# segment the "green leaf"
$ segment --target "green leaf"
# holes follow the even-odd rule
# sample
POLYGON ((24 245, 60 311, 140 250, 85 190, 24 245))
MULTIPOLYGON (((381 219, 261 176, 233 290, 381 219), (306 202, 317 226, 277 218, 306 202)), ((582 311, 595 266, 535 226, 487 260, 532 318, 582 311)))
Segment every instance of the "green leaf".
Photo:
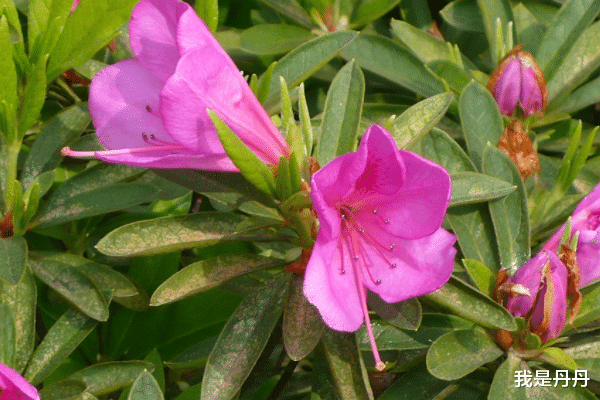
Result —
POLYGON ((374 399, 370 387, 367 386, 368 379, 362 366, 361 359, 354 334, 335 331, 326 327, 324 332, 322 341, 325 355, 336 391, 340 400, 357 400, 374 399))
POLYGON ((278 61, 273 70, 269 91, 265 101, 264 105, 267 110, 273 107, 278 103, 280 94, 280 76, 283 77, 289 88, 293 88, 308 78, 326 64, 358 36, 358 32, 346 31, 337 31, 314 39, 296 48, 278 61))
POLYGON ((16 351, 16 326, 14 316, 10 306, 4 301, 0 301, 0 363, 13 368, 15 367, 16 351))
POLYGON ((37 137, 25 161, 22 173, 22 181, 24 188, 28 187, 39 174, 46 171, 52 170, 57 167, 63 159, 60 153, 62 147, 66 145, 80 135, 89 124, 91 119, 88 109, 87 103, 79 103, 64 110, 59 113, 48 123, 37 137))
POLYGON ((597 48, 596 45, 600 39, 600 22, 596 22, 584 31, 574 44, 550 80, 547 80, 548 94, 548 103, 556 101, 562 109, 561 102, 569 93, 587 80, 590 76, 600 65, 600 53, 597 48))
POLYGON ((389 130, 396 142, 399 149, 410 149, 427 133, 434 127, 445 114, 453 99, 453 93, 446 92, 431 97, 421 101, 410 107, 394 120, 389 130))
POLYGON ((544 355, 548 355, 550 359, 545 360, 554 364, 560 368, 568 368, 572 370, 578 369, 578 366, 571 356, 564 350, 560 348, 556 347, 548 347, 543 350, 544 355))
POLYGON ((312 39, 315 38, 315 34, 303 28, 294 25, 274 24, 261 24, 252 27, 243 31, 240 37, 240 47, 244 50, 257 55, 274 55, 283 54, 312 39))
POLYGON ((67 69, 83 63, 89 59, 115 35, 115 31, 119 28, 130 18, 132 9, 137 0, 107 0, 105 1, 96 1, 82 2, 69 17, 55 46, 50 56, 47 71, 47 81, 52 81, 62 72, 67 69))
POLYGON ((290 280, 290 274, 282 273, 275 276, 247 296, 235 311, 224 327, 210 356, 204 374, 202 384, 202 398, 214 400, 229 400, 236 394, 250 373, 262 352, 283 309, 290 280))
POLYGON ((153 365, 147 362, 139 361, 117 361, 111 362, 96 364, 78 371, 67 378, 70 379, 83 381, 87 386, 87 390, 92 394, 99 396, 113 392, 129 385, 135 380, 143 370, 153 370, 153 365))
POLYGON ((361 26, 377 19, 385 14, 397 6, 400 0, 364 0, 357 3, 357 5, 354 9, 352 16, 350 20, 351 26, 361 26))
MULTIPOLYGON (((517 387, 515 383, 515 373, 518 371, 526 371, 531 372, 526 363, 519 358, 511 351, 508 352, 508 357, 500 366, 495 373, 489 393, 488 400, 525 400, 529 397, 526 392, 526 388, 522 386, 517 387)), ((540 388, 538 386, 537 391, 539 392, 540 388)))
POLYGON ((451 2, 439 12, 445 22, 461 31, 484 33, 485 31, 485 27, 482 16, 477 5, 476 0, 460 0, 451 2))
POLYGON ((459 172, 451 175, 452 185, 452 196, 450 206, 454 206, 471 203, 481 202, 504 197, 513 192, 518 187, 501 179, 488 175, 470 172, 459 172))
POLYGON ((15 65, 12 57, 6 55, 12 54, 12 48, 9 31, 9 25, 6 16, 2 15, 0 18, 0 51, 3 56, 0 61, 0 71, 3 71, 0 75, 0 101, 4 103, 4 106, 0 108, 0 132, 4 135, 7 142, 11 144, 14 139, 14 133, 16 117, 17 103, 17 77, 15 65))
POLYGON ((259 159, 257 155, 248 148, 241 140, 212 110, 208 110, 209 115, 215 127, 220 140, 228 156, 246 179, 262 192, 268 195, 275 196, 275 178, 273 173, 263 161, 259 159))
POLYGON ((127 400, 164 400, 164 396, 158 384, 155 379, 150 373, 146 371, 142 371, 132 385, 130 393, 127 400))
POLYGON ((317 345, 323 333, 325 325, 318 311, 306 298, 303 293, 303 279, 299 276, 294 274, 290 285, 289 292, 283 315, 283 342, 287 353, 290 358, 295 361, 299 361, 308 355, 317 345))
POLYGON ((547 112, 566 113, 574 113, 586 107, 598 103, 598 93, 600 90, 600 77, 593 79, 574 90, 567 98, 558 102, 554 102, 548 105, 547 112))
POLYGON ((151 306, 157 306, 173 302, 220 285, 230 280, 240 276, 260 269, 277 267, 285 264, 285 260, 264 257, 250 253, 245 254, 225 254, 190 264, 170 277, 159 286, 153 294, 151 300, 151 306))
POLYGON ((89 278, 98 289, 103 290, 111 290, 114 297, 129 297, 137 294, 137 290, 135 286, 127 277, 107 266, 103 265, 82 257, 66 253, 56 252, 37 252, 29 252, 30 262, 41 264, 54 264, 57 270, 66 269, 72 267, 76 269, 89 278))
MULTIPOLYGON (((483 22, 491 53, 496 64, 508 51, 513 50, 503 48, 503 43, 499 43, 496 34, 497 24, 499 23, 504 35, 510 35, 506 31, 509 22, 514 22, 515 19, 512 12, 511 5, 508 0, 477 0, 477 4, 483 19, 483 22)), ((513 24, 510 36, 516 38, 516 29, 513 24)))
POLYGON ((444 84, 423 65, 421 61, 408 50, 397 42, 382 36, 361 33, 341 54, 344 59, 348 60, 355 59, 362 69, 373 73, 423 96, 428 97, 445 92, 444 84))
POLYGON ((499 305, 489 298, 470 286, 452 276, 446 285, 436 291, 421 297, 421 299, 431 303, 467 320, 472 321, 484 327, 512 331, 517 328, 516 322, 510 313, 503 307, 499 305))
POLYGON ((426 64, 427 67, 439 77, 445 81, 455 93, 460 94, 469 83, 470 83, 471 79, 467 73, 453 62, 444 60, 436 60, 426 64))
POLYGON ((34 348, 35 332, 36 299, 37 295, 35 278, 27 267, 25 271, 17 285, 11 285, 0 279, 0 303, 5 304, 10 308, 15 328, 15 358, 13 367, 16 371, 21 372, 25 369, 29 361, 34 348))
POLYGON ((29 54, 33 62, 38 62, 51 53, 69 16, 73 2, 69 0, 31 0, 29 7, 28 20, 28 41, 30 45, 29 54))
POLYGON ((148 201, 158 193, 158 189, 152 185, 144 183, 124 183, 88 191, 72 197, 61 197, 68 193, 57 190, 50 199, 33 224, 38 228, 48 227, 58 225, 70 221, 107 213, 131 207, 148 201))
POLYGON ((48 55, 43 55, 36 64, 32 66, 32 71, 27 76, 26 84, 24 89, 25 91, 21 107, 19 111, 19 118, 18 137, 21 139, 29 128, 31 127, 38 117, 43 106, 46 94, 46 78, 45 74, 48 55))
POLYGON ((271 231, 268 227, 250 225, 246 228, 238 227, 243 221, 250 222, 254 220, 236 214, 216 212, 201 212, 184 216, 166 217, 136 222, 122 226, 111 232, 101 239, 97 245, 97 249, 104 254, 117 257, 161 254, 196 247, 204 247, 219 243, 238 241, 276 241, 284 239, 288 236, 271 231))
POLYGON ((29 264, 36 276, 67 299, 76 307, 84 313, 94 319, 104 321, 108 320, 108 308, 109 302, 100 290, 85 274, 78 269, 69 265, 56 261, 36 259, 32 257, 29 262, 29 264))
POLYGON ((198 0, 194 2, 194 9, 199 17, 205 22, 213 35, 216 32, 219 20, 218 9, 218 0, 198 0))
MULTIPOLYGON (((582 289, 583 298, 579 312, 573 323, 573 327, 579 327, 600 318, 600 285, 596 284, 582 289)), ((569 330, 569 324, 565 329, 569 330)))
POLYGON ((367 301, 369 308, 376 312, 378 316, 396 327, 409 330, 417 330, 421 324, 422 312, 421 304, 419 302, 415 297, 398 303, 387 303, 384 301, 377 295, 372 292, 368 292, 367 297, 367 301))
POLYGON ((26 370, 24 376, 31 384, 38 385, 78 346, 93 329, 98 322, 94 320, 74 309, 69 309, 51 327, 33 354, 26 370))
POLYGON ((447 381, 438 379, 430 374, 424 366, 420 366, 410 370, 391 385, 377 400, 428 400, 436 398, 437 395, 442 394, 444 390, 451 384, 447 381))
POLYGON ((432 25, 432 20, 429 5, 427 0, 406 0, 401 2, 400 7, 401 14, 404 20, 410 25, 419 29, 428 30, 432 25))
POLYGON ((481 171, 482 157, 488 141, 492 146, 496 146, 504 130, 500 112, 494 99, 487 89, 477 82, 474 81, 467 85, 461 94, 459 102, 459 109, 461 122, 470 156, 477 168, 481 171))
POLYGON ((600 380, 600 340, 595 338, 592 340, 584 341, 583 344, 578 345, 564 349, 565 352, 577 363, 578 369, 587 369, 591 378, 595 380, 600 380))
POLYGON ((296 0, 261 0, 261 2, 266 4, 274 9, 290 18, 305 28, 310 29, 314 28, 314 24, 307 12, 302 7, 296 0))
POLYGON ((362 72, 353 59, 340 70, 332 82, 327 94, 324 109, 320 135, 315 153, 316 158, 320 165, 324 165, 339 155, 354 151, 358 130, 364 97, 365 83, 362 72))
MULTIPOLYGON (((417 331, 401 329, 397 327, 381 321, 373 321, 371 326, 379 351, 392 350, 404 350, 425 349, 429 347, 434 340, 448 332, 448 329, 440 328, 432 328, 421 326, 417 331)), ((371 345, 366 328, 362 327, 356 333, 359 349, 365 351, 371 351, 371 345)))
POLYGON ((494 226, 500 256, 501 266, 507 269, 511 275, 530 258, 530 237, 529 216, 526 192, 519 172, 513 162, 503 153, 495 147, 488 146, 485 150, 483 156, 483 171, 490 176, 494 176, 516 186, 517 190, 502 198, 490 201, 489 206, 490 212, 494 226))
POLYGON ((62 381, 55 382, 49 385, 44 385, 43 389, 39 393, 41 399, 46 400, 83 400, 86 387, 84 382, 77 380, 60 380, 62 381))
POLYGON ((440 379, 449 380, 454 380, 462 377, 470 373, 483 364, 490 362, 501 356, 503 352, 496 343, 492 341, 483 329, 478 328, 467 330, 459 330, 445 334, 436 340, 428 350, 426 360, 427 368, 432 375, 440 379))
POLYGON ((16 236, 14 237, 6 238, 0 241, 0 279, 3 279, 11 285, 17 285, 23 274, 27 260, 27 241, 21 236, 16 236))
POLYGON ((593 0, 570 0, 565 2, 554 18, 546 33, 543 38, 539 48, 535 55, 538 63, 544 72, 546 81, 552 80, 555 72, 562 64, 569 51, 588 25, 592 22, 600 10, 600 2, 593 0))
POLYGON ((475 172, 476 168, 471 160, 458 143, 445 132, 436 128, 434 128, 424 136, 420 143, 417 144, 413 150, 417 152, 426 158, 437 163, 443 167, 451 174, 463 172, 475 172))
POLYGON ((469 259, 463 259, 463 264, 469 276, 478 289, 489 297, 493 298, 496 277, 490 268, 477 260, 469 259))

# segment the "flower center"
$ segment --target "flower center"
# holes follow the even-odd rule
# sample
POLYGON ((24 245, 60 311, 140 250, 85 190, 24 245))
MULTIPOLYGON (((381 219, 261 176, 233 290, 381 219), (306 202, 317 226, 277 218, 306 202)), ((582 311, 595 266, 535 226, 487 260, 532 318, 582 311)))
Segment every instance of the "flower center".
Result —
POLYGON ((591 230, 596 230, 600 225, 600 212, 594 212, 596 213, 591 213, 588 217, 586 223, 587 221, 588 229, 591 230))

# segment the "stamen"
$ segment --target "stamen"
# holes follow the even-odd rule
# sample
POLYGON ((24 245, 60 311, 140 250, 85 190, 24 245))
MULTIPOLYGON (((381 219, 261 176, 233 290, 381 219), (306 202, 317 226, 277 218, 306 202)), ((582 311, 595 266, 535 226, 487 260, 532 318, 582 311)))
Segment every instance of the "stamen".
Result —
POLYGON ((391 268, 396 268, 397 267, 397 263, 392 263, 391 266, 391 268))
POLYGON ((72 150, 68 147, 64 147, 61 151, 61 156, 67 156, 76 158, 80 158, 95 157, 106 155, 107 156, 125 154, 130 154, 148 152, 164 151, 173 150, 183 150, 187 149, 183 146, 177 145, 172 145, 170 146, 157 146, 140 148, 124 149, 113 150, 97 151, 76 151, 72 150))
POLYGON ((384 222, 386 225, 389 224, 390 220, 388 219, 387 218, 384 222))
POLYGON ((147 112, 152 112, 152 110, 150 106, 151 105, 146 105, 145 108, 147 112))
POLYGON ((395 248, 395 244, 391 244, 390 247, 390 251, 394 249, 395 248))
POLYGON ((377 209, 376 207, 373 211, 374 214, 377 214, 377 209))

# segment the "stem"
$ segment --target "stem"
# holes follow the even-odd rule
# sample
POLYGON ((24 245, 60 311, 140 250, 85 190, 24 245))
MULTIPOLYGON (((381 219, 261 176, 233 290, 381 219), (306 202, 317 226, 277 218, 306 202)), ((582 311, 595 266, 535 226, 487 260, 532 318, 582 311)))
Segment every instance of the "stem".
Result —
POLYGON ((283 392, 293 374, 294 371, 299 361, 290 360, 280 378, 270 394, 269 395, 266 400, 277 400, 283 392))
POLYGON ((5 194, 4 198, 5 204, 5 211, 7 212, 13 209, 14 193, 14 185, 17 178, 17 161, 21 143, 16 141, 8 148, 7 163, 7 171, 5 185, 5 194))

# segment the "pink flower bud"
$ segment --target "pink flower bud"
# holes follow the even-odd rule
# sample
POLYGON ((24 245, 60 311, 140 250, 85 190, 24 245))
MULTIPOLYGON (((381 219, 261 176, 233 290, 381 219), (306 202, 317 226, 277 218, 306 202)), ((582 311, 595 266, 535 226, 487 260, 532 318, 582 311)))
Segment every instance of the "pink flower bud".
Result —
POLYGON ((547 104, 548 93, 542 71, 531 54, 521 50, 522 45, 518 45, 501 60, 498 66, 489 79, 487 87, 495 99, 502 114, 512 116, 517 103, 526 117, 535 113, 543 114, 547 104))
POLYGON ((0 363, 0 400, 39 400, 39 396, 37 390, 22 377, 19 373, 7 366, 0 363))
POLYGON ((508 281, 504 286, 507 295, 506 308, 516 317, 522 317, 528 320, 530 331, 537 334, 544 343, 559 336, 564 329, 567 313, 567 293, 569 274, 567 268, 555 253, 542 251, 522 266, 508 281))

